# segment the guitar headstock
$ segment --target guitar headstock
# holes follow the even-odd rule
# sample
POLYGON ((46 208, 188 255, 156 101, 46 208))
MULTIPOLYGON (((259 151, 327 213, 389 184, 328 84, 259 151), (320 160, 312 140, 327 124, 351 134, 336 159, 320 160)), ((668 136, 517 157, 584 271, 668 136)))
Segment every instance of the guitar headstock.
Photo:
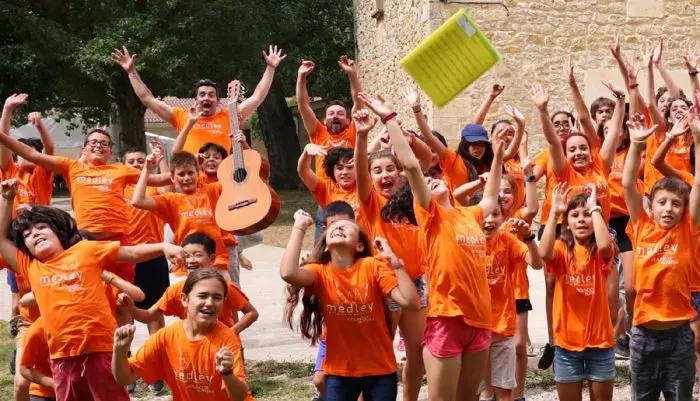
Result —
POLYGON ((227 99, 230 104, 236 104, 243 100, 243 96, 242 98, 244 88, 243 87, 239 80, 231 80, 227 86, 227 99))

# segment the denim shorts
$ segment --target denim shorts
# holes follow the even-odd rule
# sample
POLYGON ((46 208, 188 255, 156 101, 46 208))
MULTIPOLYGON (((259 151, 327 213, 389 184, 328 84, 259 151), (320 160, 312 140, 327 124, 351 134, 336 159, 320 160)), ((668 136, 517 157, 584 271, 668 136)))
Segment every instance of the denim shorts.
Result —
POLYGON ((18 294, 19 290, 17 282, 14 273, 11 269, 7 269, 7 282, 9 286, 12 293, 18 294))
MULTIPOLYGON (((425 284, 422 278, 420 277, 413 281, 419 296, 421 308, 427 308, 427 300, 425 292, 425 284)), ((391 312, 400 312, 402 309, 402 307, 390 298, 386 298, 387 306, 391 312)))
POLYGON ((382 401, 395 401, 397 397, 397 389, 398 381, 396 372, 386 375, 376 376, 354 377, 347 377, 331 375, 326 375, 324 381, 324 401, 357 401, 358 397, 363 394, 365 400, 382 401))
POLYGON ((575 351, 569 351, 556 346, 555 351, 554 363, 555 381, 558 383, 574 383, 583 381, 585 379, 591 381, 602 382, 613 380, 615 375, 615 354, 613 348, 588 348, 581 352, 575 351))
POLYGON ((318 345, 318 349, 317 356, 315 362, 314 372, 323 371, 323 361, 325 360, 326 352, 326 340, 324 339, 320 339, 318 345))
POLYGON ((691 295, 691 303, 695 311, 698 316, 697 316, 690 321, 695 321, 699 319, 700 319, 700 292, 692 292, 691 295))

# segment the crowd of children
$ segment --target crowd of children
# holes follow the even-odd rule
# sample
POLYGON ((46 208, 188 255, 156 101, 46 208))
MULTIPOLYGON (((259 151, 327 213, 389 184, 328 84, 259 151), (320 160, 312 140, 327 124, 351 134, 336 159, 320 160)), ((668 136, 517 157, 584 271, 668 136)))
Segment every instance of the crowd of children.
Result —
MULTIPOLYGON (((417 87, 408 87, 405 100, 413 111, 417 131, 411 131, 387 100, 363 92, 356 64, 343 55, 338 64, 351 81, 352 111, 341 102, 329 102, 321 122, 311 106, 306 82, 315 65, 302 60, 297 79, 297 108, 310 138, 298 161, 298 174, 319 205, 316 216, 299 209, 280 266, 280 278, 287 283, 285 321, 319 349, 313 380, 320 401, 385 401, 397 399, 398 383, 394 338, 399 332, 406 355, 402 373, 403 401, 416 401, 425 377, 430 400, 525 400, 530 302, 528 267, 544 271, 548 341, 538 364, 543 370, 552 366, 560 400, 581 400, 586 381, 592 400, 612 401, 616 353, 628 358, 633 400, 690 400, 695 386, 700 345, 700 265, 697 254, 700 219, 700 179, 696 173, 700 127, 698 56, 689 46, 684 58, 694 93, 689 97, 674 84, 662 63, 663 42, 642 60, 650 71, 646 99, 639 93, 639 64, 622 59, 617 35, 610 48, 625 83, 625 90, 603 81, 613 99, 599 97, 588 109, 579 90, 571 59, 564 59, 564 77, 570 89, 575 111, 549 111, 549 91, 534 81, 528 99, 535 108, 547 147, 531 159, 525 118, 514 104, 486 130, 484 124, 494 101, 507 87, 494 84, 473 120, 462 129, 456 151, 428 124, 417 87), (303 256, 301 247, 308 228, 316 225, 316 247, 303 256), (538 233, 532 228, 539 209, 537 181, 546 178, 538 233), (657 91, 652 78, 657 67, 667 84, 657 91), (382 129, 370 142, 371 130, 382 129)), ((29 100, 24 93, 7 98, 0 121, 0 267, 7 269, 16 309, 10 326, 16 335, 15 400, 127 400, 139 377, 158 392, 167 384, 176 400, 253 400, 246 378, 240 334, 257 320, 258 312, 241 289, 239 266, 251 268, 241 249, 261 241, 261 234, 238 237, 217 227, 213 212, 223 189, 216 172, 236 140, 246 146, 244 135, 230 130, 230 113, 221 103, 215 82, 199 80, 192 109, 172 108, 151 93, 135 69, 136 56, 116 48, 111 59, 125 71, 142 103, 180 131, 170 156, 156 140, 149 151, 128 148, 116 164, 112 159, 112 136, 102 128, 89 131, 79 160, 54 155, 51 138, 36 112, 28 116, 42 140, 17 140, 8 135, 13 112, 29 100), (50 206, 53 175, 61 175, 68 184, 74 216, 50 206), (148 324, 149 338, 132 356, 133 320, 148 324), (164 225, 172 229, 172 240, 165 241, 164 225), (180 318, 166 327, 165 315, 180 318)), ((238 106, 239 120, 247 119, 265 99, 277 67, 287 57, 273 45, 264 54, 267 68, 253 94, 238 106)))

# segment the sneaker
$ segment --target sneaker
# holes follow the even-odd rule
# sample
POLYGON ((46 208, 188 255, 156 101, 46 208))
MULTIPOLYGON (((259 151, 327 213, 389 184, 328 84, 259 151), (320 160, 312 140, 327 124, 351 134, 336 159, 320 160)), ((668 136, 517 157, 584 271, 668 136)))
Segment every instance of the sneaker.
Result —
POLYGON ((9 323, 9 328, 10 334, 14 337, 16 337, 18 334, 19 330, 17 325, 18 321, 18 319, 14 318, 12 318, 9 323))
POLYGON ((129 394, 133 394, 135 392, 136 388, 136 383, 132 383, 127 385, 127 391, 129 394))
POLYGON ((628 359, 630 358, 630 352, 629 345, 630 337, 626 334, 624 338, 617 338, 614 346, 614 350, 617 355, 623 358, 628 359))
POLYGON ((148 386, 151 391, 156 393, 161 392, 164 388, 164 382, 160 380, 154 382, 148 386))
POLYGON ((16 372, 15 366, 16 368, 16 358, 17 352, 16 348, 15 348, 12 353, 9 364, 9 370, 12 376, 13 375, 14 376, 16 372))
MULTIPOLYGON (((527 347, 527 353, 528 357, 536 357, 537 355, 537 351, 536 353, 532 345, 533 344, 529 344, 527 347)), ((517 401, 516 399, 515 401, 517 401)))
POLYGON ((551 367, 554 357, 555 347, 548 343, 542 348, 542 355, 538 363, 538 369, 545 370, 551 367))

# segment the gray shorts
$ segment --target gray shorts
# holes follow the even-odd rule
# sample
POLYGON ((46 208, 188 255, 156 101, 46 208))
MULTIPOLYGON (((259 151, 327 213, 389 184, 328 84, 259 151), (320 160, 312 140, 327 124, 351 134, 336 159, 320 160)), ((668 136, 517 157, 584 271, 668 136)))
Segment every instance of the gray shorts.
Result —
POLYGON ((639 326, 632 327, 630 345, 630 369, 632 400, 637 401, 657 401, 662 392, 666 400, 691 400, 695 381, 695 359, 694 335, 688 323, 676 328, 664 330, 652 330, 639 326))
MULTIPOLYGON (((425 292, 425 284, 422 278, 420 277, 413 281, 419 296, 420 300, 421 308, 427 308, 427 300, 425 292)), ((390 311, 393 312, 400 312, 402 309, 402 307, 390 298, 387 298, 386 301, 390 311)))
POLYGON ((240 272, 238 255, 237 246, 226 246, 230 261, 229 270, 229 274, 233 283, 237 288, 241 288, 240 283, 240 272))

